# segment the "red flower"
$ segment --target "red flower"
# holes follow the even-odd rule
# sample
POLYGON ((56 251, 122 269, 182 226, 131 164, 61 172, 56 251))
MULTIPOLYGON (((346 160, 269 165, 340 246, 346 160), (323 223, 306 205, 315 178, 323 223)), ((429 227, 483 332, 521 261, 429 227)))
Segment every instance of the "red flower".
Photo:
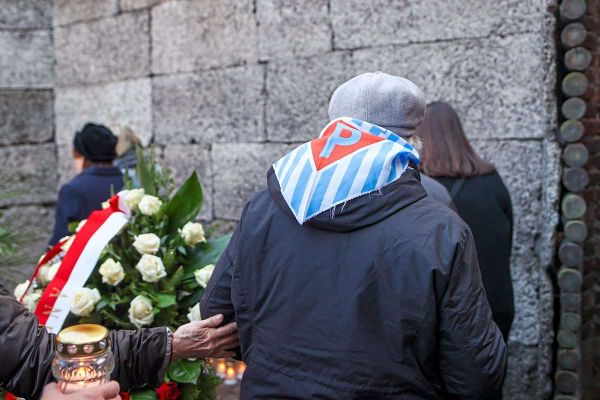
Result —
POLYGON ((156 394, 157 394, 160 400, 177 400, 181 395, 181 391, 175 382, 172 381, 168 383, 163 382, 161 386, 156 390, 156 394))
POLYGON ((119 394, 122 400, 130 400, 131 398, 129 393, 127 392, 123 392, 119 393, 119 394))

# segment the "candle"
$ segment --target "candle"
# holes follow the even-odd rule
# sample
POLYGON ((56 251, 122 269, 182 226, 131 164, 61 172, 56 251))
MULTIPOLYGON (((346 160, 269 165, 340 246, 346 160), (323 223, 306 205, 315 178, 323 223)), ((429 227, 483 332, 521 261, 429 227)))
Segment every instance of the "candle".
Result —
POLYGON ((224 379, 226 376, 226 372, 227 368, 225 360, 221 359, 220 361, 219 359, 216 369, 216 373, 219 378, 224 379))
POLYGON ((236 373, 235 369, 231 366, 227 367, 226 378, 223 383, 228 386, 232 386, 237 384, 236 373))
POLYGON ((109 381, 114 367, 114 357, 110 349, 107 329, 98 325, 84 324, 67 328, 60 332, 55 338, 57 350, 52 365, 52 372, 62 392, 68 394, 86 388, 98 386, 109 381))
POLYGON ((239 362, 237 368, 237 379, 241 381, 243 377, 246 367, 245 363, 241 362, 239 362))

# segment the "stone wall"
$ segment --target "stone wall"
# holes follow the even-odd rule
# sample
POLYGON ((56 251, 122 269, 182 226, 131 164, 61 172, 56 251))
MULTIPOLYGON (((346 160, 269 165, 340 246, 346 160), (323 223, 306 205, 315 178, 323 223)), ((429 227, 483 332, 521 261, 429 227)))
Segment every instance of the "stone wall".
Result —
MULTIPOLYGON (((19 193, 14 197, 0 202, 0 209, 9 207, 9 211, 0 210, 0 225, 10 224, 21 230, 26 230, 29 239, 25 253, 31 255, 24 261, 27 267, 17 267, 18 279, 29 273, 30 266, 42 252, 49 237, 53 216, 53 204, 56 196, 57 164, 54 131, 54 61, 52 31, 52 3, 46 0, 0 0, 0 179, 4 188, 16 189, 19 193)), ((2 272, 2 281, 10 283, 9 273, 2 272)))
MULTIPOLYGON (((43 135, 36 129, 14 129, 0 124, 2 152, 9 152, 12 165, 27 156, 39 167, 38 155, 31 155, 32 145, 41 153, 48 152, 49 174, 53 174, 56 153, 60 183, 71 177, 69 146, 74 130, 88 120, 111 124, 129 124, 144 140, 157 146, 163 164, 173 168, 179 181, 192 168, 199 170, 207 199, 201 218, 231 228, 248 196, 265 185, 265 174, 270 164, 295 145, 316 136, 327 120, 327 101, 336 86, 360 72, 380 70, 412 79, 425 91, 429 100, 442 99, 454 104, 462 116, 468 136, 482 155, 496 164, 512 194, 516 224, 512 265, 516 299, 516 318, 510 338, 509 370, 505 390, 508 399, 543 399, 550 393, 553 292, 546 268, 552 263, 558 198, 559 154, 554 135, 556 116, 553 0, 464 0, 459 3, 442 0, 413 1, 399 0, 191 0, 54 0, 52 24, 53 48, 48 28, 37 30, 20 26, 0 31, 0 67, 0 86, 37 87, 54 87, 54 104, 46 114, 17 113, 29 124, 41 117, 46 127, 54 114, 55 129, 43 135), (15 52, 23 35, 31 35, 26 50, 15 52), (41 73, 55 61, 55 79, 41 73)), ((25 182, 31 186, 44 178, 43 189, 34 199, 22 198, 22 203, 52 201, 57 188, 47 175, 30 173, 25 182)), ((40 20, 32 10, 20 10, 35 2, 0 2, 11 13, 25 13, 27 18, 8 18, 14 26, 40 20)), ((17 95, 3 91, 29 107, 40 102, 29 90, 17 95)))

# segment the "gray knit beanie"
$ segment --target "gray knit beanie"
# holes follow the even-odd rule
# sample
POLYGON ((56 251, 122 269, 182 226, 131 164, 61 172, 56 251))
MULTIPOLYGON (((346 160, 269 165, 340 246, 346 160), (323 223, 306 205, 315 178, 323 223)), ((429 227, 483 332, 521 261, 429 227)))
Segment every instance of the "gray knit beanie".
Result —
POLYGON ((333 120, 340 117, 347 117, 356 118, 385 128, 401 136, 406 137, 412 136, 415 132, 415 128, 424 120, 426 105, 424 94, 414 83, 407 79, 381 72, 361 74, 340 85, 333 94, 329 106, 329 119, 333 120))

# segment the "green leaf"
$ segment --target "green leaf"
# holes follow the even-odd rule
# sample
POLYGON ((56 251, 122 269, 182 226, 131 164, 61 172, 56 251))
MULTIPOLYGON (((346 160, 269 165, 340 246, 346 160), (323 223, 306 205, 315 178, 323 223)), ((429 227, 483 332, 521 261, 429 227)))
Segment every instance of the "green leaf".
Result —
POLYGON ((202 364, 198 361, 192 361, 185 359, 180 359, 170 364, 167 370, 168 376, 174 381, 178 383, 187 383, 194 384, 197 382, 200 375, 202 371, 202 364))
POLYGON ((163 294, 159 294, 156 296, 157 302, 156 307, 161 308, 166 308, 172 305, 176 304, 176 297, 175 295, 163 294))
POLYGON ((145 194, 152 195, 156 195, 156 188, 154 183, 152 171, 149 169, 143 154, 142 148, 136 145, 137 170, 137 174, 139 178, 141 187, 145 190, 145 194))
POLYGON ((147 390, 136 391, 132 391, 130 392, 130 396, 132 400, 155 400, 159 399, 155 391, 151 389, 145 389, 147 390))
POLYGON ((201 185, 195 170, 191 175, 179 189, 165 208, 165 212, 169 219, 169 225, 168 232, 172 234, 177 232, 177 229, 181 227, 186 223, 194 219, 201 209, 203 197, 201 185))
POLYGON ((186 268, 186 271, 195 270, 210 264, 216 264, 221 255, 227 246, 231 238, 231 235, 227 235, 215 240, 209 240, 196 248, 194 253, 190 258, 187 264, 189 268, 186 268))

